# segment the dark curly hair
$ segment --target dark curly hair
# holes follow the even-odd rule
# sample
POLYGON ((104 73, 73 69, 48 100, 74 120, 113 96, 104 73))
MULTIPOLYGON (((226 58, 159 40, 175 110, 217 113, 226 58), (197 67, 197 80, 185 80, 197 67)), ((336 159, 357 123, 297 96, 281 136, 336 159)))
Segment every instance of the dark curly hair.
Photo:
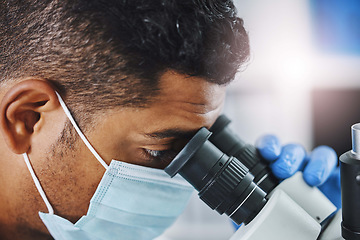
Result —
POLYGON ((240 66, 248 59, 249 53, 248 37, 241 19, 236 16, 236 8, 231 0, 0 0, 0 77, 1 83, 28 76, 39 76, 54 82, 65 95, 73 111, 81 113, 83 108, 87 113, 116 106, 145 107, 151 98, 157 94, 159 76, 167 70, 171 70, 192 76, 199 76, 210 82, 221 85, 229 83, 234 77, 240 66))

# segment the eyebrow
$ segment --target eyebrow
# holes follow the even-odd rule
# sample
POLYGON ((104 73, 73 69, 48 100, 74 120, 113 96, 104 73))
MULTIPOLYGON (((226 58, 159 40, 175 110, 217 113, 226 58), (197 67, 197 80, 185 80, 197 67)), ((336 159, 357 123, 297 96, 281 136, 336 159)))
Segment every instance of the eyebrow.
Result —
POLYGON ((156 139, 173 138, 191 138, 196 132, 196 130, 190 130, 172 129, 166 129, 161 131, 150 133, 146 133, 145 136, 156 139))

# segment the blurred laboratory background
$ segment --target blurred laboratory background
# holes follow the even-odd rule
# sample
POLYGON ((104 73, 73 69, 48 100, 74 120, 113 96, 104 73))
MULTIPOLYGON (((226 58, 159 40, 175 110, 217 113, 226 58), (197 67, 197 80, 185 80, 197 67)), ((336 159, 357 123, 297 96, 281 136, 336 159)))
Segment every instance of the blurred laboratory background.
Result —
MULTIPOLYGON (((300 143, 310 152, 317 145, 328 145, 334 148, 339 155, 351 149, 351 125, 360 121, 360 0, 274 0, 270 1, 254 0, 235 0, 239 17, 243 18, 250 37, 251 58, 245 69, 238 74, 235 81, 229 86, 224 112, 232 121, 231 126, 244 141, 254 144, 261 135, 269 133, 277 135, 283 143, 295 142, 300 143)), ((205 240, 228 240, 235 231, 226 216, 220 216, 211 210, 194 195, 184 214, 168 232, 159 239, 205 240)))

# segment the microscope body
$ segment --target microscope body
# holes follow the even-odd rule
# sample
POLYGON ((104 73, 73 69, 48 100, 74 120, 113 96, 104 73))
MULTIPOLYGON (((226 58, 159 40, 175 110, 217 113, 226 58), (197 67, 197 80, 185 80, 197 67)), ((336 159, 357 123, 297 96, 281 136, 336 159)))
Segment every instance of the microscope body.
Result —
POLYGON ((262 240, 266 239, 275 240, 360 240, 360 214, 359 210, 360 190, 360 124, 352 125, 352 138, 353 146, 352 150, 342 155, 340 159, 342 198, 342 204, 344 211, 338 210, 324 194, 317 187, 311 187, 305 183, 301 171, 280 183, 274 177, 266 163, 262 161, 254 147, 246 144, 227 126, 231 121, 224 116, 220 116, 209 131, 204 128, 200 129, 169 165, 164 170, 172 177, 178 173, 193 186, 199 193, 199 197, 211 208, 221 214, 226 214, 237 224, 244 223, 229 240, 262 240))
POLYGON ((341 233, 341 210, 336 213, 336 208, 323 194, 320 190, 315 187, 308 186, 304 181, 301 171, 279 184, 268 196, 268 200, 265 206, 249 224, 241 226, 229 240, 262 240, 266 239, 273 240, 328 240, 342 240, 341 233))

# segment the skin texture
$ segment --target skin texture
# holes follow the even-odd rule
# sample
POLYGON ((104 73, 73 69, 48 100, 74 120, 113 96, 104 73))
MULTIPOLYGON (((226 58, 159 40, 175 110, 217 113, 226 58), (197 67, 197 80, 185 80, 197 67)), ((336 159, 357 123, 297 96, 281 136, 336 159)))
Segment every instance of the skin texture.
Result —
MULTIPOLYGON (((1 99, 0 140, 0 158, 2 165, 0 169, 0 239, 49 239, 48 232, 38 216, 38 211, 48 212, 35 186, 21 154, 27 152, 33 167, 56 214, 75 222, 86 213, 90 200, 105 170, 81 141, 59 142, 66 128, 68 121, 55 95, 55 90, 49 82, 43 79, 34 77, 16 80, 17 84, 9 84, 2 89, 0 95, 1 99)), ((198 129, 204 126, 209 128, 214 122, 221 112, 225 95, 225 87, 204 80, 198 77, 191 77, 167 70, 160 79, 160 92, 148 108, 116 108, 97 114, 93 125, 85 134, 97 151, 108 164, 113 159, 156 168, 164 168, 175 154, 198 129)))

